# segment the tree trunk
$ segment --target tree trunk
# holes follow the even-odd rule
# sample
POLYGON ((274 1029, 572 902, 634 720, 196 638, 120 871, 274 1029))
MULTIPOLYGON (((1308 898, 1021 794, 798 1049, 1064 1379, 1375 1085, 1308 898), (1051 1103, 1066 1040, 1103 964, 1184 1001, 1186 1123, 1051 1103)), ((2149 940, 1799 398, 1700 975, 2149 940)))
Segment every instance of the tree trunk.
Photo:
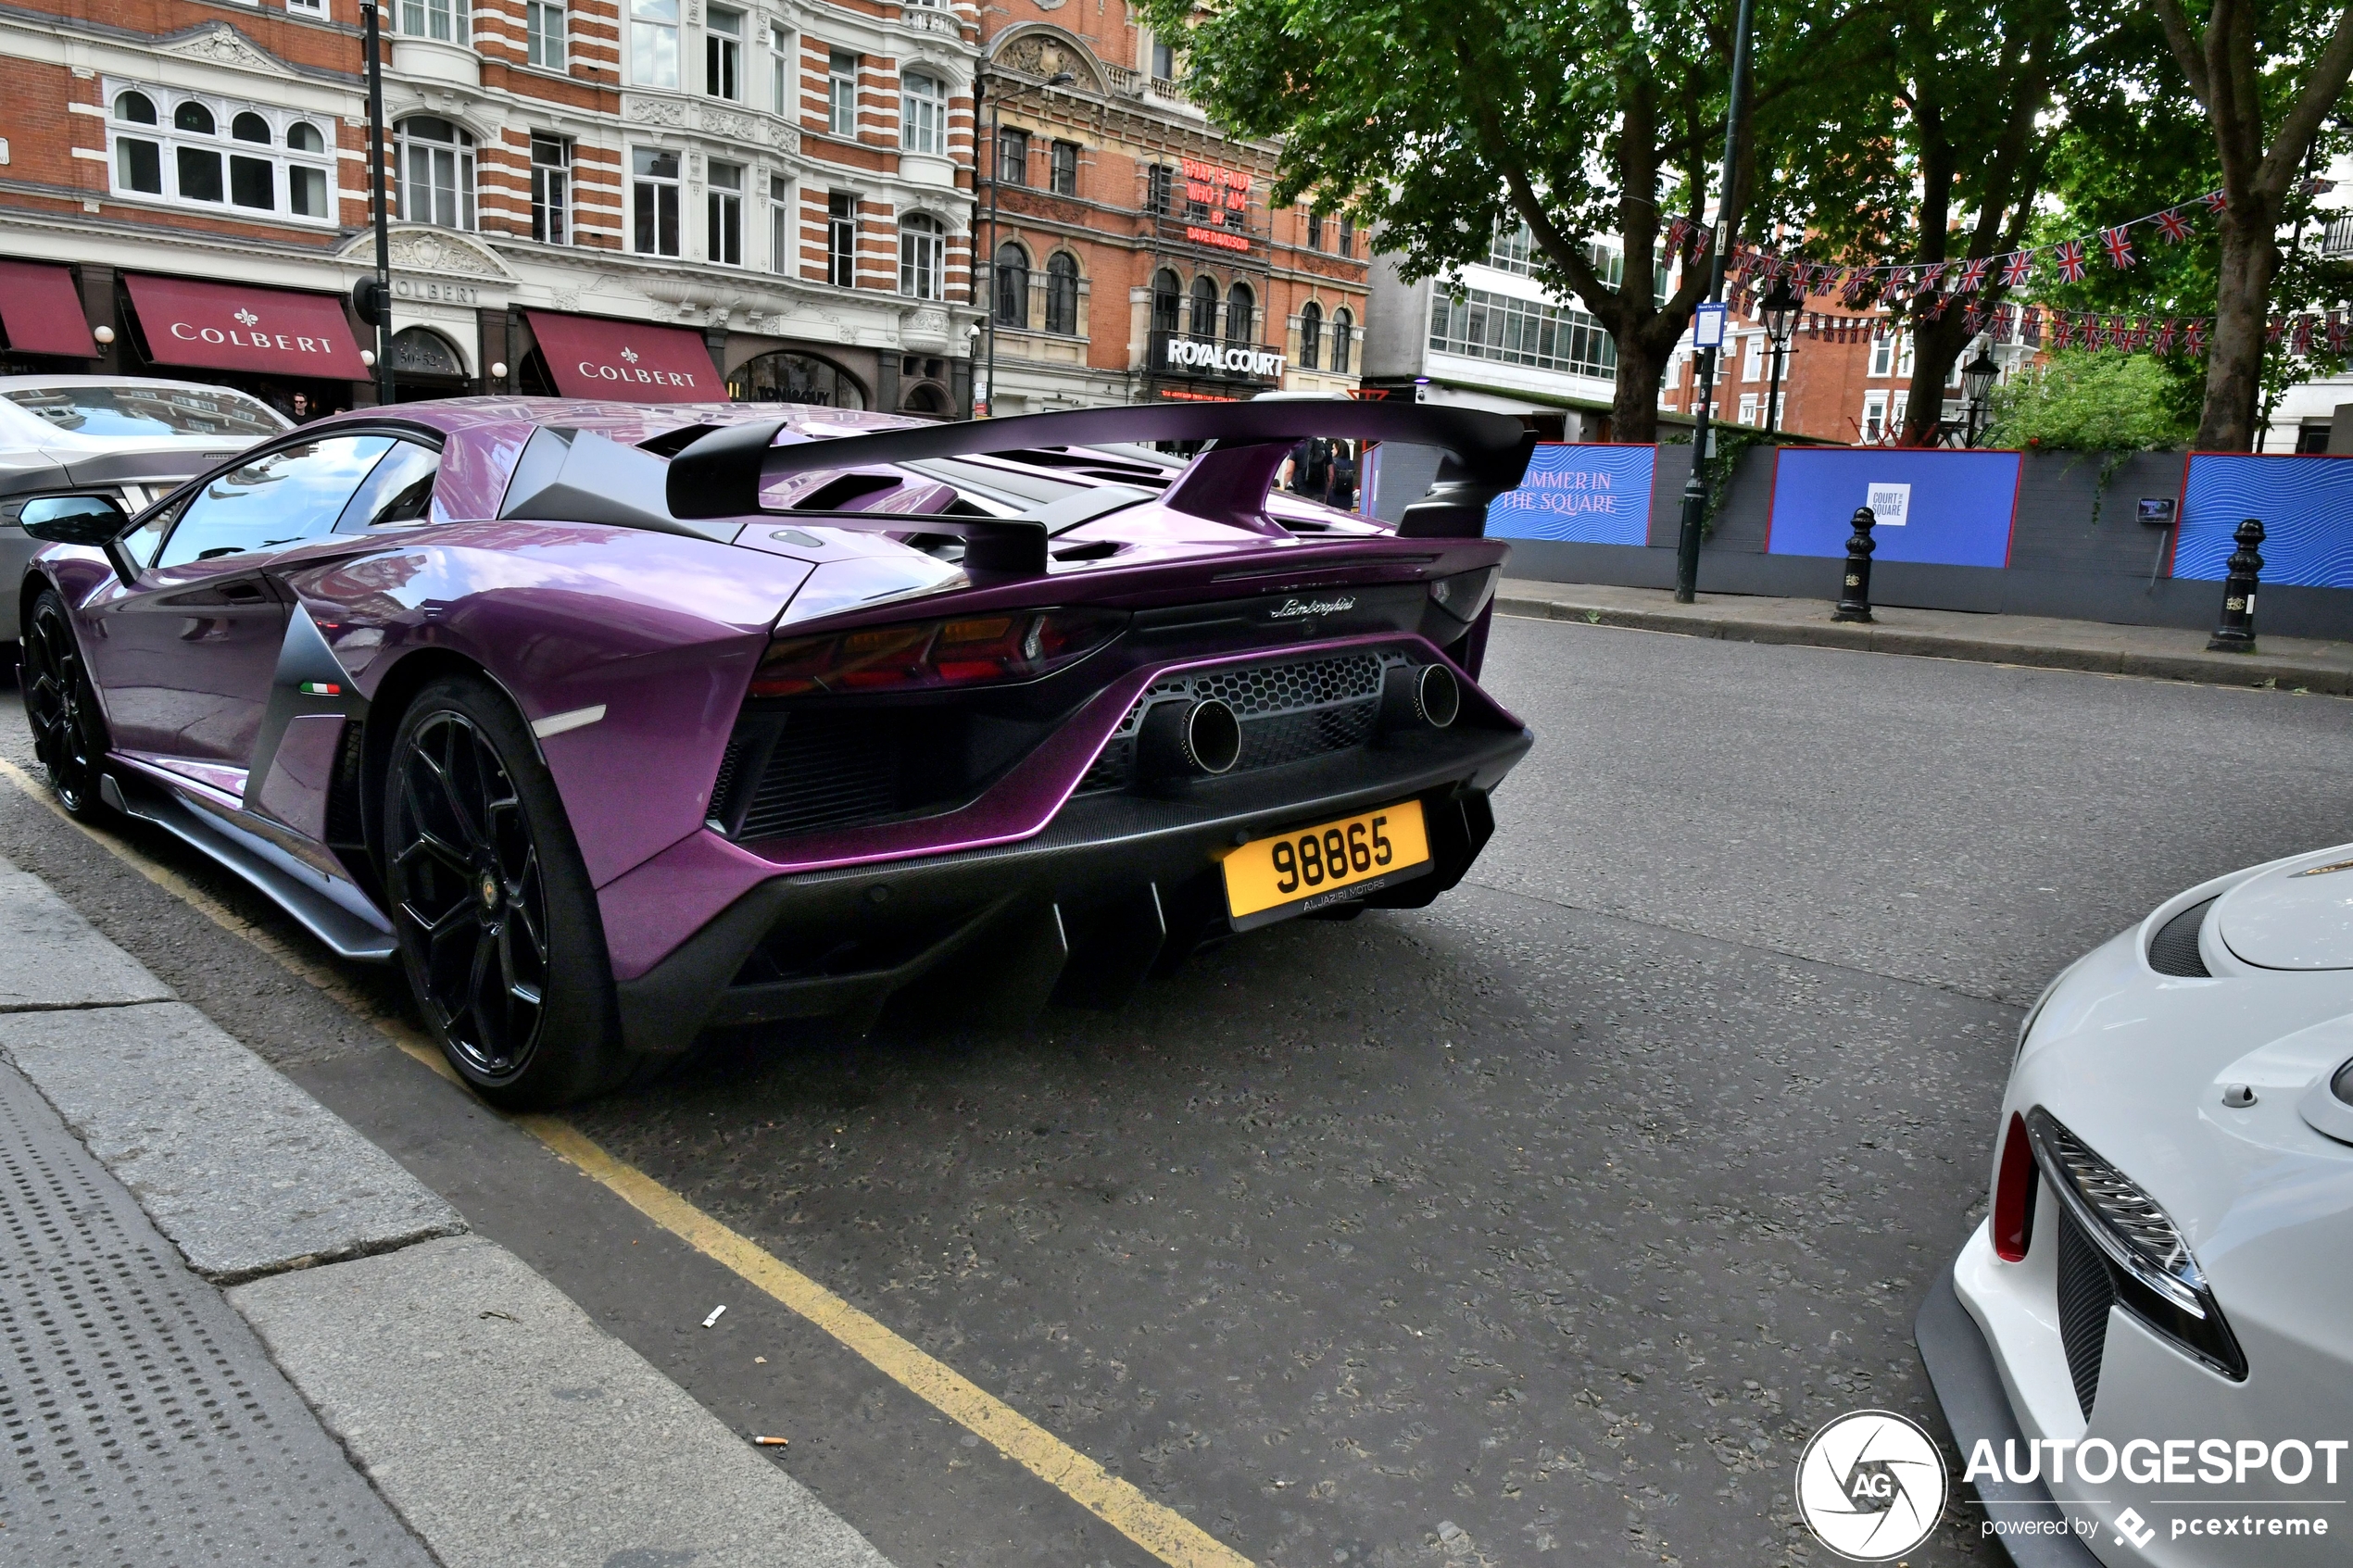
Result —
POLYGON ((2209 347, 2204 407, 2196 445, 2204 451, 2253 451, 2271 284, 2279 263, 2274 216, 2263 210, 2243 218, 2235 203, 2221 217, 2216 321, 2209 347))
POLYGON ((1923 322, 1915 319, 1910 327, 1914 334, 1914 368, 1908 390, 1906 417, 1899 445, 1923 447, 1937 445, 1944 401, 1953 366, 1969 342, 1964 304, 1957 299, 1937 320, 1923 322))
POLYGON ((1612 407, 1612 440, 1634 444, 1649 444, 1656 439, 1658 402, 1666 364, 1673 350, 1654 348, 1647 341, 1657 334, 1639 329, 1613 332, 1617 345, 1617 362, 1612 407))

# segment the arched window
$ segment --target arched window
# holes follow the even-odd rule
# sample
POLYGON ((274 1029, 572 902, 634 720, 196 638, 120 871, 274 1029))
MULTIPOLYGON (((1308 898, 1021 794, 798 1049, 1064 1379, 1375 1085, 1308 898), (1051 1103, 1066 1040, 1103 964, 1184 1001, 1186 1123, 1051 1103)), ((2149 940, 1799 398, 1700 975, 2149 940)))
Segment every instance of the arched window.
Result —
POLYGON ((930 416, 943 416, 949 412, 946 395, 936 384, 926 383, 918 384, 910 389, 902 400, 901 412, 930 416))
POLYGON ((1351 310, 1341 308, 1334 313, 1331 324, 1330 368, 1333 373, 1343 374, 1350 373, 1353 319, 1351 310))
POLYGON ((825 359, 788 351, 774 351, 750 358, 727 377, 727 394, 732 400, 808 405, 862 410, 867 404, 862 386, 848 373, 825 359))
POLYGON ((1076 260, 1068 252, 1057 252, 1048 259, 1045 308, 1045 330, 1053 334, 1075 335, 1078 330, 1078 293, 1079 274, 1076 260))
POLYGON ((299 152, 320 154, 325 151, 324 137, 318 128, 310 123, 298 121, 290 127, 286 138, 286 144, 290 149, 299 152))
POLYGON ((1302 306, 1299 319, 1300 344, 1297 361, 1298 367, 1303 370, 1318 369, 1323 321, 1323 311, 1317 303, 1311 301, 1302 306))
POLYGON ((441 334, 423 327, 409 327, 395 334, 390 342, 395 369, 405 374, 432 376, 442 378, 459 378, 464 375, 463 365, 455 348, 441 334))
POLYGON ((232 123, 232 136, 236 140, 267 144, 272 141, 271 126, 259 114, 248 110, 236 115, 232 123))
POLYGON ((216 126, 213 115, 204 105, 194 101, 185 101, 179 105, 174 113, 174 126, 177 131, 208 135, 215 133, 216 126))
POLYGON ((474 139, 470 132, 437 116, 413 116, 396 124, 396 182, 397 209, 403 220, 471 231, 475 226, 474 139))
POLYGON ((901 77, 901 148, 906 152, 944 156, 947 149, 947 91, 945 83, 934 77, 917 72, 908 72, 901 77))
POLYGON ((1218 298, 1217 287, 1213 278, 1202 276, 1195 280, 1190 292, 1190 317, 1188 326, 1189 332, 1195 337, 1214 337, 1215 333, 1218 298))
POLYGON ((993 288, 993 315, 998 325, 1017 330, 1027 330, 1029 277, 1027 255, 1019 245, 1009 241, 1000 246, 995 258, 993 288))
POLYGON ((1180 330, 1182 311, 1182 282, 1174 271, 1164 269, 1156 272, 1151 280, 1151 331, 1173 333, 1180 330))
POLYGON ((1232 285, 1227 297, 1227 311, 1226 340, 1230 345, 1251 345, 1255 343, 1255 293, 1245 283, 1238 281, 1232 285))
POLYGON ((145 94, 135 91, 125 91, 117 96, 114 110, 116 118, 125 121, 148 125, 157 125, 157 118, 153 102, 145 94))
POLYGON ((900 225, 900 294, 910 297, 937 300, 944 297, 946 231, 939 220, 919 212, 902 219, 900 225))

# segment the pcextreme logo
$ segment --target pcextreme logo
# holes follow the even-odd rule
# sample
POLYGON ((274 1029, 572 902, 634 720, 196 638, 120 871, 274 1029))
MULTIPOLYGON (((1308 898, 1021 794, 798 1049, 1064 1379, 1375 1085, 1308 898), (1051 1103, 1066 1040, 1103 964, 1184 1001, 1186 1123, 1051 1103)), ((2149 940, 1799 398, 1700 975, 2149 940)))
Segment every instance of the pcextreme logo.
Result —
POLYGON ((1917 1424, 1893 1411, 1868 1410, 1838 1417, 1815 1434, 1798 1460, 1796 1501, 1806 1524, 1831 1551, 1855 1562, 1888 1562, 1913 1550, 1935 1529, 1946 1501, 1950 1483, 1944 1461, 1932 1440, 1917 1424))

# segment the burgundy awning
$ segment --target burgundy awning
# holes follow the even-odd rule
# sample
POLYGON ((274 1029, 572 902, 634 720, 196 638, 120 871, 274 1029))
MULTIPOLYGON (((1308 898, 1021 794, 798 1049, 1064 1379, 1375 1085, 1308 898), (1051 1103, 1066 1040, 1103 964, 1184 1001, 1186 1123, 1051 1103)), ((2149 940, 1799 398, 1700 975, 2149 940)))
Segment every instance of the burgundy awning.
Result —
POLYGON ((133 274, 125 279, 151 358, 157 363, 337 380, 366 381, 372 373, 360 358, 339 297, 243 284, 219 283, 133 274))
POLYGON ((100 352, 85 319, 79 293, 68 269, 64 265, 0 260, 0 326, 5 326, 8 346, 19 353, 96 358, 100 352))
POLYGON ((562 395, 655 403, 711 402, 727 399, 701 333, 683 328, 527 309, 525 314, 559 393, 562 395))

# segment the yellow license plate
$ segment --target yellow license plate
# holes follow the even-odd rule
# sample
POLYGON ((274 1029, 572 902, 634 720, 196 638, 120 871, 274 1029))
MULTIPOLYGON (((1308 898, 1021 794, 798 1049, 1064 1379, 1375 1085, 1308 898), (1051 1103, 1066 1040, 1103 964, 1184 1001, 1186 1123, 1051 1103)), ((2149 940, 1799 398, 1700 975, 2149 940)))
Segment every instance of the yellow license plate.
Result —
POLYGON ((1352 899, 1430 870, 1430 857, 1420 801, 1411 800, 1368 812, 1256 840, 1226 852, 1222 862, 1230 914, 1238 930, 1352 899))

